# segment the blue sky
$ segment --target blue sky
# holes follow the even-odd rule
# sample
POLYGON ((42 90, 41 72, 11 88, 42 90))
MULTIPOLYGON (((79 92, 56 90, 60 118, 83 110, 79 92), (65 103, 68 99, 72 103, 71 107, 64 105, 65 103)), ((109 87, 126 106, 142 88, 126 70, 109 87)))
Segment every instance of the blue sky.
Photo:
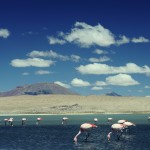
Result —
POLYGON ((78 0, 51 0, 53 1, 45 0, 20 1, 18 0, 1 0, 0 19, 0 89, 1 92, 12 89, 19 85, 30 84, 40 82, 54 82, 70 89, 83 95, 89 95, 94 94, 98 95, 113 91, 126 96, 130 95, 135 96, 150 96, 150 36, 149 31, 150 23, 149 16, 150 12, 148 0, 138 0, 134 1, 126 0, 88 0, 84 1, 78 0))

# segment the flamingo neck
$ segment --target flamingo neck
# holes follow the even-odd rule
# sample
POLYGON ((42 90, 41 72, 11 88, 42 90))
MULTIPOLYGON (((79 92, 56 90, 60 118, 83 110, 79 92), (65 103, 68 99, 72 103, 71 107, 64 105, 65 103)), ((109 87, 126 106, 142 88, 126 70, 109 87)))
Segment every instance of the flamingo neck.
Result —
POLYGON ((109 141, 111 137, 112 132, 109 132, 107 136, 108 140, 109 141))
POLYGON ((77 142, 77 137, 81 134, 81 130, 79 130, 79 131, 75 137, 74 136, 74 141, 77 142))
POLYGON ((92 126, 92 128, 97 128, 97 125, 93 124, 91 124, 92 126))

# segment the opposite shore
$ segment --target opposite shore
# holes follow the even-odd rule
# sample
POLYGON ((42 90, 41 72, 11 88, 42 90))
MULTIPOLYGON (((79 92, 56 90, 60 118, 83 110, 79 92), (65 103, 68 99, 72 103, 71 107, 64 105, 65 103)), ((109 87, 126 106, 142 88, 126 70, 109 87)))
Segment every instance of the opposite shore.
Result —
POLYGON ((100 114, 150 114, 150 97, 129 97, 101 96, 93 95, 89 96, 71 95, 46 95, 30 96, 26 96, 25 95, 21 96, 1 97, 0 98, 0 116, 13 115, 73 115, 100 114))

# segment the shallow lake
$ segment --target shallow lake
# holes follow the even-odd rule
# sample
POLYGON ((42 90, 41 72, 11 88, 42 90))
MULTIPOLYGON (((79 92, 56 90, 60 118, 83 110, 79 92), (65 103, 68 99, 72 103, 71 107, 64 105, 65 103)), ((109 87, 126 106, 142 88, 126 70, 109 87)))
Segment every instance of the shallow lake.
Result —
POLYGON ((74 150, 78 149, 87 150, 111 150, 109 149, 118 150, 150 150, 150 122, 146 119, 150 116, 148 114, 144 114, 140 115, 139 114, 133 115, 124 114, 124 115, 109 114, 105 115, 101 114, 94 114, 92 115, 44 115, 22 116, 12 116, 14 118, 13 127, 8 125, 6 127, 4 124, 4 118, 7 118, 11 116, 2 116, 0 118, 1 122, 0 131, 0 150, 34 150, 32 149, 41 150, 74 150), (111 124, 116 122, 120 119, 125 119, 132 122, 137 125, 131 129, 130 132, 124 132, 119 141, 118 141, 114 135, 109 143, 107 140, 107 135, 110 130, 111 124), (85 139, 85 135, 84 133, 79 136, 77 143, 73 143, 73 139, 79 130, 81 124, 87 122, 94 123, 94 118, 98 118, 98 123, 97 121, 98 128, 94 129, 90 131, 90 135, 86 143, 85 139), (63 116, 70 118, 65 126, 61 124, 63 116), (37 127, 36 123, 36 117, 42 117, 43 119, 37 127), (27 117, 26 125, 22 126, 21 123, 21 118, 27 117), (113 120, 113 123, 108 123, 107 118, 112 116, 113 120))

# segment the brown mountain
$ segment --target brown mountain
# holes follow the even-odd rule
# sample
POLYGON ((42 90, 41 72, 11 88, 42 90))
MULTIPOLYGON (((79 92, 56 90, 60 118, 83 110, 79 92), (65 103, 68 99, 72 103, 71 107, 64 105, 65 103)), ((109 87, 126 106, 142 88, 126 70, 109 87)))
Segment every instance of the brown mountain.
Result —
POLYGON ((57 94, 72 95, 80 95, 66 88, 54 83, 36 83, 34 84, 21 86, 17 86, 16 88, 9 91, 0 93, 0 96, 10 96, 25 95, 33 95, 48 94, 57 94))
POLYGON ((120 96, 122 95, 118 94, 117 93, 112 91, 112 92, 107 93, 104 95, 109 96, 120 96))

